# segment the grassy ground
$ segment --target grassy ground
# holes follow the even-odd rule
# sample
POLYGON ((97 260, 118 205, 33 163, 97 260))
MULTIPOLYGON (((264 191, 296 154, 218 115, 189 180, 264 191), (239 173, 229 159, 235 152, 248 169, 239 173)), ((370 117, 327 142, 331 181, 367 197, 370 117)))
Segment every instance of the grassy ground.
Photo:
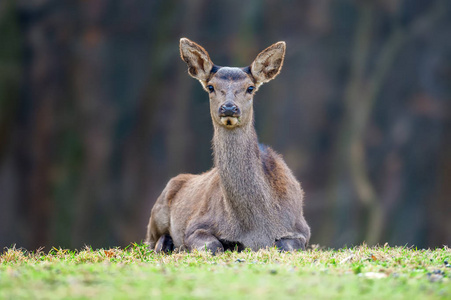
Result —
POLYGON ((159 255, 151 252, 142 245, 132 245, 125 249, 94 250, 87 248, 80 251, 53 249, 47 254, 40 252, 32 253, 12 248, 4 250, 0 257, 0 299, 26 298, 41 299, 67 298, 132 299, 140 298, 187 299, 197 298, 218 299, 260 299, 311 298, 412 299, 451 299, 451 249, 419 250, 400 247, 384 247, 370 248, 363 246, 348 249, 332 250, 311 249, 305 252, 280 253, 273 249, 256 252, 245 251, 241 253, 229 252, 216 256, 203 253, 178 253, 170 255, 159 255))

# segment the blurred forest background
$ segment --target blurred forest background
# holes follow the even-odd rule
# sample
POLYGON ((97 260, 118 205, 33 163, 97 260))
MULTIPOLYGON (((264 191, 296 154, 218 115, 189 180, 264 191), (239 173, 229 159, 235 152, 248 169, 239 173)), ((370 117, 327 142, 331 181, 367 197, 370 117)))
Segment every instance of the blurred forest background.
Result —
POLYGON ((16 245, 32 250, 42 246, 47 250, 52 246, 79 248, 86 244, 95 247, 123 246, 143 240, 151 207, 169 179, 181 172, 200 173, 212 167, 211 145, 212 131, 207 95, 196 80, 189 77, 186 66, 179 57, 179 38, 185 36, 204 46, 217 65, 246 66, 266 47, 280 40, 287 41, 287 54, 282 72, 274 81, 262 87, 255 97, 256 128, 261 142, 270 145, 284 157, 306 191, 305 216, 312 228, 312 243, 333 247, 351 246, 360 242, 433 247, 451 243, 451 0, 387 0, 221 1, 199 0, 188 1, 116 0, 0 0, 0 247, 16 245), (194 105, 197 112, 194 116, 188 112, 194 105))

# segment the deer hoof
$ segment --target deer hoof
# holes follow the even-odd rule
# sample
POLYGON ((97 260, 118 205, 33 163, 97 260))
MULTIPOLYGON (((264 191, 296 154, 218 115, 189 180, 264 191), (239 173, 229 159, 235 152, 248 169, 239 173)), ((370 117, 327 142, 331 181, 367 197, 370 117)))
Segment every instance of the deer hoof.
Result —
POLYGON ((167 235, 164 235, 159 238, 155 247, 155 252, 159 253, 160 252, 168 253, 173 251, 174 250, 174 246, 172 238, 170 235, 166 234, 167 235))
POLYGON ((214 256, 216 255, 224 252, 224 248, 221 242, 217 241, 212 241, 214 242, 208 242, 204 244, 204 245, 197 248, 198 251, 204 251, 209 252, 214 256))
POLYGON ((286 252, 300 250, 305 250, 305 243, 301 242, 301 240, 299 239, 280 239, 275 242, 275 245, 280 252, 286 252))

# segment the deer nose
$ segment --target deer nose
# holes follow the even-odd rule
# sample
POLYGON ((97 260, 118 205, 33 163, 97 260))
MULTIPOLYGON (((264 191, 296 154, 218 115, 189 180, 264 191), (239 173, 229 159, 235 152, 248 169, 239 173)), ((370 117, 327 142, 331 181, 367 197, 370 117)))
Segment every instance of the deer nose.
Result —
POLYGON ((238 107, 235 105, 230 103, 226 103, 228 104, 221 105, 219 109, 219 113, 220 117, 237 117, 240 115, 240 111, 238 107))

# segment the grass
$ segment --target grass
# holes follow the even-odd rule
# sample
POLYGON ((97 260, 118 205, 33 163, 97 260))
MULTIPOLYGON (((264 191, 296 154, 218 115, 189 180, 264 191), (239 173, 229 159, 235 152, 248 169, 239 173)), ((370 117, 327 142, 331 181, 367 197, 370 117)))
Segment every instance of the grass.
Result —
POLYGON ((93 250, 88 247, 78 252, 54 248, 46 254, 41 251, 33 253, 13 248, 5 249, 0 256, 0 299, 59 299, 64 298, 81 299, 88 298, 111 299, 273 299, 317 299, 353 298, 366 299, 451 299, 451 264, 451 251, 448 247, 432 250, 418 250, 413 248, 384 246, 372 248, 365 246, 336 250, 311 249, 304 252, 280 253, 274 249, 256 252, 246 251, 240 253, 230 252, 215 256, 200 252, 165 255, 155 254, 143 245, 133 244, 123 250, 118 248, 93 250))

